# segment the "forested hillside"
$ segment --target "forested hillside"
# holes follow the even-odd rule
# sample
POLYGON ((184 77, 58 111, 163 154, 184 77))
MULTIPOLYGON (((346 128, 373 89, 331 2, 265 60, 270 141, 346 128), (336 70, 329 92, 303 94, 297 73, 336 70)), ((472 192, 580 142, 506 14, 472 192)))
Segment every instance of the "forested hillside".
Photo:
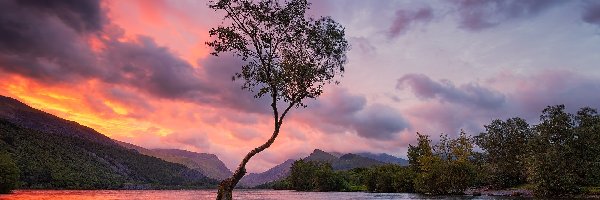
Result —
POLYGON ((19 188, 36 188, 101 189, 133 188, 137 189, 158 188, 198 188, 215 187, 217 182, 196 171, 189 169, 182 165, 166 162, 157 158, 143 155, 135 151, 124 148, 116 144, 109 138, 87 127, 57 117, 29 107, 13 99, 5 97, 0 97, 0 151, 16 164, 18 172, 19 188))

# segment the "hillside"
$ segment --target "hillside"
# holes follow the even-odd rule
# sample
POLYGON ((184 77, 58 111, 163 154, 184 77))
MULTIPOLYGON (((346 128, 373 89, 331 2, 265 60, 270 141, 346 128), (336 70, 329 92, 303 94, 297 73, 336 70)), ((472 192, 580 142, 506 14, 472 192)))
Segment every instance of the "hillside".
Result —
POLYGON ((348 153, 338 157, 330 153, 317 149, 316 149, 307 157, 303 160, 310 161, 315 161, 326 162, 331 164, 334 170, 347 170, 357 168, 363 168, 378 165, 383 165, 387 163, 373 159, 365 157, 355 154, 348 153))
POLYGON ((218 180, 222 180, 229 177, 232 173, 225 165, 216 155, 212 154, 202 153, 198 153, 184 150, 174 149, 148 149, 131 144, 119 141, 115 141, 120 145, 126 148, 135 150, 142 154, 158 158, 169 162, 181 164, 191 169, 198 171, 207 176, 214 179, 218 180))
POLYGON ((397 164, 403 166, 408 166, 408 160, 401 158, 396 157, 385 153, 376 154, 367 152, 362 152, 364 153, 356 153, 359 155, 364 157, 369 158, 386 163, 393 164, 397 164))
POLYGON ((65 189, 113 189, 134 188, 138 189, 157 188, 198 188, 215 187, 216 181, 207 177, 196 171, 189 169, 182 165, 171 163, 124 148, 114 142, 109 138, 87 127, 57 117, 32 108, 18 101, 11 98, 0 96, 0 151, 8 151, 20 170, 20 176, 21 188, 65 189))
POLYGON ((289 159, 284 162, 262 173, 250 173, 243 177, 240 181, 240 186, 247 187, 254 187, 258 185, 277 180, 287 177, 289 175, 290 169, 295 160, 289 159))
MULTIPOLYGON (((357 168, 364 168, 379 165, 383 165, 387 163, 355 154, 329 153, 319 149, 315 149, 311 154, 303 159, 307 161, 313 161, 326 162, 331 164, 334 170, 347 170, 357 168)), ((295 160, 290 159, 262 173, 252 173, 247 175, 240 181, 240 185, 247 187, 252 187, 275 181, 288 176, 292 165, 295 160)))

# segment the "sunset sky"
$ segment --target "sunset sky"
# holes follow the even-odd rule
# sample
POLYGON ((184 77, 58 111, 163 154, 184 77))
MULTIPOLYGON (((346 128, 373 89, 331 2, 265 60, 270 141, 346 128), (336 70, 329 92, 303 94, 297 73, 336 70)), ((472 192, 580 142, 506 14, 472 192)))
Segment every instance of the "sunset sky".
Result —
MULTIPOLYGON (((600 1, 508 0, 373 1, 359 0, 312 0, 311 16, 330 16, 345 27, 347 37, 352 47, 341 84, 328 86, 321 97, 308 103, 308 108, 293 110, 283 125, 282 133, 273 146, 253 159, 248 166, 250 172, 261 172, 288 159, 306 156, 316 148, 328 151, 386 153, 405 158, 408 144, 414 143, 416 131, 437 137, 441 132, 454 136, 462 129, 475 136, 493 119, 521 116, 536 125, 541 109, 548 105, 565 104, 570 112, 584 106, 600 108, 600 1)), ((240 89, 240 83, 231 81, 231 76, 239 69, 241 61, 234 57, 224 55, 216 57, 210 55, 208 30, 220 24, 224 14, 208 9, 207 1, 183 0, 48 1, 43 3, 32 1, 0 0, 0 95, 13 97, 31 106, 90 127, 114 139, 149 148, 176 148, 215 154, 230 168, 234 168, 248 151, 266 141, 273 129, 273 121, 267 99, 254 99, 252 93, 240 89)))

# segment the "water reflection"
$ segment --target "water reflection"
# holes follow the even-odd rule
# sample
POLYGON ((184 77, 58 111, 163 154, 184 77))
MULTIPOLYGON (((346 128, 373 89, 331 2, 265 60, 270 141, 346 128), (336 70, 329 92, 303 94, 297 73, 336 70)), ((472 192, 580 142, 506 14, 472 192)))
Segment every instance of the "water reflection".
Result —
MULTIPOLYGON (((166 199, 173 200, 211 200, 215 198, 216 194, 216 190, 20 190, 8 195, 0 195, 0 200, 85 200, 162 200, 166 199)), ((286 191, 264 190, 236 190, 234 193, 234 199, 253 200, 327 200, 331 199, 340 200, 387 199, 385 200, 406 199, 499 199, 499 197, 493 197, 483 196, 479 197, 463 196, 427 196, 415 194, 401 193, 388 193, 330 192, 304 192, 286 191)))

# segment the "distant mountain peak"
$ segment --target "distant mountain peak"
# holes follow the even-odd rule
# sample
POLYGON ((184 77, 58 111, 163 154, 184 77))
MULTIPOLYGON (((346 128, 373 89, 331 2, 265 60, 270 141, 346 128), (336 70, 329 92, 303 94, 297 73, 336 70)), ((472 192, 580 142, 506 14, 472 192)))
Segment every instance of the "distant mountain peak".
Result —
POLYGON ((401 158, 396 157, 392 155, 385 153, 381 153, 377 154, 368 152, 364 152, 360 153, 356 153, 361 156, 366 157, 383 162, 393 164, 398 164, 403 166, 407 166, 408 164, 408 160, 401 158))
POLYGON ((142 147, 127 143, 116 141, 117 143, 126 148, 133 149, 137 151, 142 154, 158 158, 168 162, 181 164, 191 169, 198 171, 207 176, 218 180, 222 180, 229 177, 232 173, 225 165, 216 155, 207 153, 199 153, 186 150, 176 149, 147 149, 142 147))

